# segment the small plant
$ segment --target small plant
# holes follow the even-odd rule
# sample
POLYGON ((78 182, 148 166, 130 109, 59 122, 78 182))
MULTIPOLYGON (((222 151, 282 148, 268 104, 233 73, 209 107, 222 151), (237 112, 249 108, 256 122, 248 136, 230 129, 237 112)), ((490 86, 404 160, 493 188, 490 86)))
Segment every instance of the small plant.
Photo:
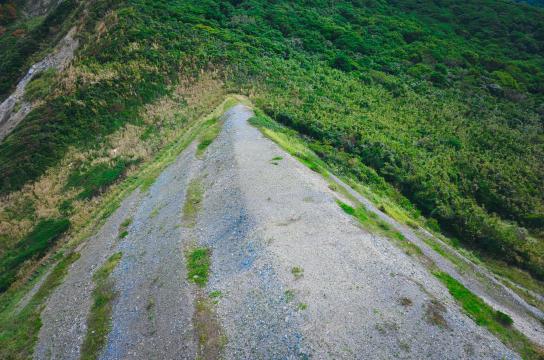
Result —
POLYGON ((297 310, 302 311, 307 309, 308 307, 308 305, 304 303, 298 303, 297 306, 297 310))
POLYGON ((297 280, 303 277, 304 270, 301 267, 297 266, 296 266, 291 269, 291 272, 295 278, 295 280, 297 280))
POLYGON ((210 144, 216 139, 219 134, 221 130, 221 123, 216 119, 212 119, 209 123, 209 125, 201 137, 198 145, 196 154, 198 158, 202 157, 205 151, 210 144))
POLYGON ((295 294, 294 290, 289 289, 284 292, 284 294, 285 302, 289 303, 290 302, 294 299, 295 295, 295 294))
POLYGON ((210 250, 206 248, 197 248, 190 251, 187 255, 187 273, 188 280, 196 284, 201 287, 205 286, 208 280, 209 275, 209 271, 211 263, 210 256, 210 250))
POLYGON ((202 206, 202 201, 204 192, 200 181, 195 179, 196 180, 191 181, 187 189, 186 200, 183 209, 183 219, 185 223, 188 227, 193 227, 196 222, 196 217, 202 206))
POLYGON ((127 218, 120 224, 119 233, 119 238, 123 239, 124 238, 129 235, 128 228, 132 222, 132 220, 131 218, 127 218))
POLYGON ((273 157, 270 161, 271 164, 275 165, 279 165, 279 160, 280 162, 283 158, 279 156, 275 156, 277 157, 273 157))
POLYGON ((407 307, 412 305, 413 303, 413 302, 410 298, 406 297, 401 297, 399 300, 399 302, 402 306, 407 307))
POLYGON ((209 297, 212 298, 218 298, 222 297, 222 292, 218 290, 213 290, 215 291, 210 292, 209 297))

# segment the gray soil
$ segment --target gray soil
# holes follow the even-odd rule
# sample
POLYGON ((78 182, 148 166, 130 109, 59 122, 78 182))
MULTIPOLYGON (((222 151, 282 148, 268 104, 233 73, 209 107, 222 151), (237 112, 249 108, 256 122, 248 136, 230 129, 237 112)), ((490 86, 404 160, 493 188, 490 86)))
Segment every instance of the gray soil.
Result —
POLYGON ((73 264, 66 279, 49 300, 42 316, 43 323, 35 355, 37 359, 77 359, 86 330, 85 320, 89 311, 93 272, 114 252, 121 251, 124 255, 112 275, 118 296, 113 306, 112 329, 100 358, 105 359, 195 359, 199 346, 194 331, 195 298, 218 290, 221 294, 212 310, 225 337, 221 356, 227 359, 355 358, 514 359, 520 358, 483 328, 464 315, 447 291, 425 267, 384 238, 369 233, 340 209, 336 202, 339 195, 328 188, 327 182, 286 153, 246 122, 253 112, 239 104, 226 113, 222 132, 210 146, 202 160, 195 158, 195 143, 183 152, 175 163, 163 172, 146 194, 137 192, 127 199, 96 235, 88 240, 80 259, 73 264), (194 244, 211 249, 211 275, 207 286, 201 290, 187 280, 184 251, 194 244), (202 208, 192 229, 182 222, 182 212, 187 186, 193 179, 200 179, 205 190, 202 208), (118 239, 119 226, 128 216, 133 219, 127 238, 118 239), (270 161, 277 156, 283 157, 275 165, 270 161))

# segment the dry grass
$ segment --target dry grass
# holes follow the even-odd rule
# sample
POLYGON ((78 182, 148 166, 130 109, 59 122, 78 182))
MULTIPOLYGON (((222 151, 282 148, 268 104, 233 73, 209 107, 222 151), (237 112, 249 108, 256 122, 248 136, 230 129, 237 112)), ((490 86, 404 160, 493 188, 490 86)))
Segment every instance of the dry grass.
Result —
MULTIPOLYGON (((72 210, 67 215, 72 225, 69 235, 77 233, 88 224, 94 213, 103 205, 103 199, 119 185, 114 185, 106 192, 89 200, 76 199, 79 189, 66 188, 68 177, 81 163, 89 164, 110 163, 117 157, 141 160, 140 168, 153 158, 159 151, 185 133, 195 120, 210 112, 223 100, 225 95, 222 82, 216 79, 217 74, 204 73, 197 79, 186 79, 175 89, 171 97, 166 97, 142 109, 143 127, 129 124, 107 137, 101 148, 84 151, 73 148, 69 150, 63 160, 57 165, 51 168, 35 182, 27 185, 19 191, 0 197, 0 256, 29 232, 41 218, 55 218, 61 215, 59 209, 64 202, 70 200, 72 210), (147 125, 158 129, 154 136, 141 140, 147 125), (14 214, 23 213, 28 202, 33 211, 23 216, 14 216, 14 214)), ((74 81, 81 76, 87 77, 85 81, 93 81, 114 76, 114 72, 93 73, 88 69, 69 68, 66 75, 74 81)), ((28 263, 20 274, 31 273, 38 263, 28 263)), ((139 171, 139 167, 128 168, 126 176, 130 177, 139 171)), ((67 82, 63 86, 70 86, 67 82)))

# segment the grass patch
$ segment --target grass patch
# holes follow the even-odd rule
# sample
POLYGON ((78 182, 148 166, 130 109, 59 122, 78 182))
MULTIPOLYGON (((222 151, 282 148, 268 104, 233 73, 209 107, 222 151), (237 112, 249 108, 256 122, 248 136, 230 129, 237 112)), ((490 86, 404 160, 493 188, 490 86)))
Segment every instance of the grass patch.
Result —
POLYGON ((187 276, 189 281, 193 282, 199 286, 203 287, 207 284, 208 280, 211 263, 210 256, 210 250, 206 248, 197 248, 190 251, 187 255, 187 276))
POLYGON ((382 220, 374 213, 369 212, 362 204, 355 208, 339 200, 337 202, 341 209, 347 214, 354 217, 366 228, 373 232, 386 236, 394 241, 397 245, 403 249, 406 254, 419 256, 424 255, 419 247, 408 240, 398 231, 391 229, 391 226, 382 220))
POLYGON ((289 289, 284 292, 284 296, 285 302, 289 303, 290 302, 294 300, 295 296, 295 291, 290 289, 289 289))
POLYGON ((197 157, 201 158, 209 145, 216 139, 219 134, 221 130, 221 124, 216 118, 212 119, 206 124, 207 128, 202 135, 199 140, 199 144, 197 145, 197 149, 196 153, 197 157))
POLYGON ((31 357, 41 324, 40 315, 45 301, 57 286, 61 284, 68 271, 70 265, 80 257, 80 253, 72 253, 59 261, 27 305, 18 313, 13 310, 16 305, 16 301, 8 302, 15 297, 3 297, 1 306, 2 310, 0 314, 0 359, 25 359, 31 357))
POLYGON ((494 334, 504 343, 519 353, 525 359, 541 359, 544 354, 541 350, 537 349, 525 336, 511 326, 513 322, 509 316, 501 312, 496 311, 477 296, 448 274, 443 272, 437 272, 433 274, 448 288, 450 293, 468 315, 479 325, 485 327, 494 334))
POLYGON ((187 227, 194 227, 196 221, 196 217, 202 206, 202 202, 204 191, 200 180, 195 179, 191 181, 187 189, 186 199, 184 204, 183 211, 183 220, 187 227))
POLYGON ((127 218, 120 224, 119 233, 119 238, 123 239, 124 238, 127 236, 128 236, 128 228, 132 222, 132 218, 127 218))
POLYGON ((119 252, 113 255, 97 270, 93 276, 95 287, 92 294, 93 303, 87 322, 87 333, 82 346, 81 353, 81 359, 88 360, 93 359, 97 359, 107 340, 107 335, 111 329, 111 318, 113 301, 117 295, 113 288, 113 282, 110 277, 110 275, 121 259, 122 253, 119 252))
POLYGON ((68 230, 70 223, 68 219, 62 218, 57 219, 45 219, 40 221, 29 234, 24 237, 16 246, 6 252, 0 260, 0 292, 6 291, 9 287, 17 278, 17 274, 22 265, 27 261, 36 258, 41 258, 47 253, 64 233, 68 230))
POLYGON ((101 193, 120 178, 123 177, 128 167, 139 162, 135 160, 115 159, 114 160, 113 164, 103 163, 98 164, 85 168, 77 170, 70 175, 67 182, 67 187, 71 188, 75 187, 79 187, 83 189, 78 195, 78 199, 89 199, 101 193))
POLYGON ((303 277, 304 273, 304 272, 303 268, 299 267, 300 266, 296 266, 291 269, 291 273, 292 273, 295 279, 296 280, 297 280, 303 277))
POLYGON ((305 303, 298 303, 297 306, 297 310, 302 311, 307 309, 308 307, 309 306, 305 303))

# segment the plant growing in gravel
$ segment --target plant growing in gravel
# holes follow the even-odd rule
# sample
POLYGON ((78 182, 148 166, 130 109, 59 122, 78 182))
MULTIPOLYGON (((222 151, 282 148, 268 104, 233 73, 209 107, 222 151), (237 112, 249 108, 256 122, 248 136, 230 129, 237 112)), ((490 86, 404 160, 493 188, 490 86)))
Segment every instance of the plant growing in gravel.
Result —
POLYGON ((301 267, 297 266, 296 266, 291 269, 291 272, 295 278, 295 280, 296 280, 300 279, 303 275, 304 271, 301 267))
POLYGON ((187 253, 187 272, 188 280, 196 284, 201 287, 205 286, 208 280, 210 265, 211 265, 210 256, 210 250, 206 248, 196 248, 187 253))
POLYGON ((187 189, 186 199, 184 204, 183 211, 183 219, 187 227, 192 227, 195 225, 197 212, 198 213, 202 206, 202 200, 204 192, 200 181, 197 179, 191 181, 187 189))
POLYGON ((113 282, 110 277, 111 274, 121 259, 122 253, 113 254, 93 275, 95 286, 92 295, 93 303, 87 321, 87 333, 82 346, 81 353, 81 359, 96 359, 106 342, 107 335, 111 328, 111 317, 113 301, 117 295, 113 287, 113 282))
POLYGON ((221 124, 218 120, 214 118, 208 122, 209 126, 208 127, 199 140, 199 144, 198 145, 196 154, 198 158, 202 157, 205 151, 210 144, 216 139, 219 134, 221 130, 221 124))

